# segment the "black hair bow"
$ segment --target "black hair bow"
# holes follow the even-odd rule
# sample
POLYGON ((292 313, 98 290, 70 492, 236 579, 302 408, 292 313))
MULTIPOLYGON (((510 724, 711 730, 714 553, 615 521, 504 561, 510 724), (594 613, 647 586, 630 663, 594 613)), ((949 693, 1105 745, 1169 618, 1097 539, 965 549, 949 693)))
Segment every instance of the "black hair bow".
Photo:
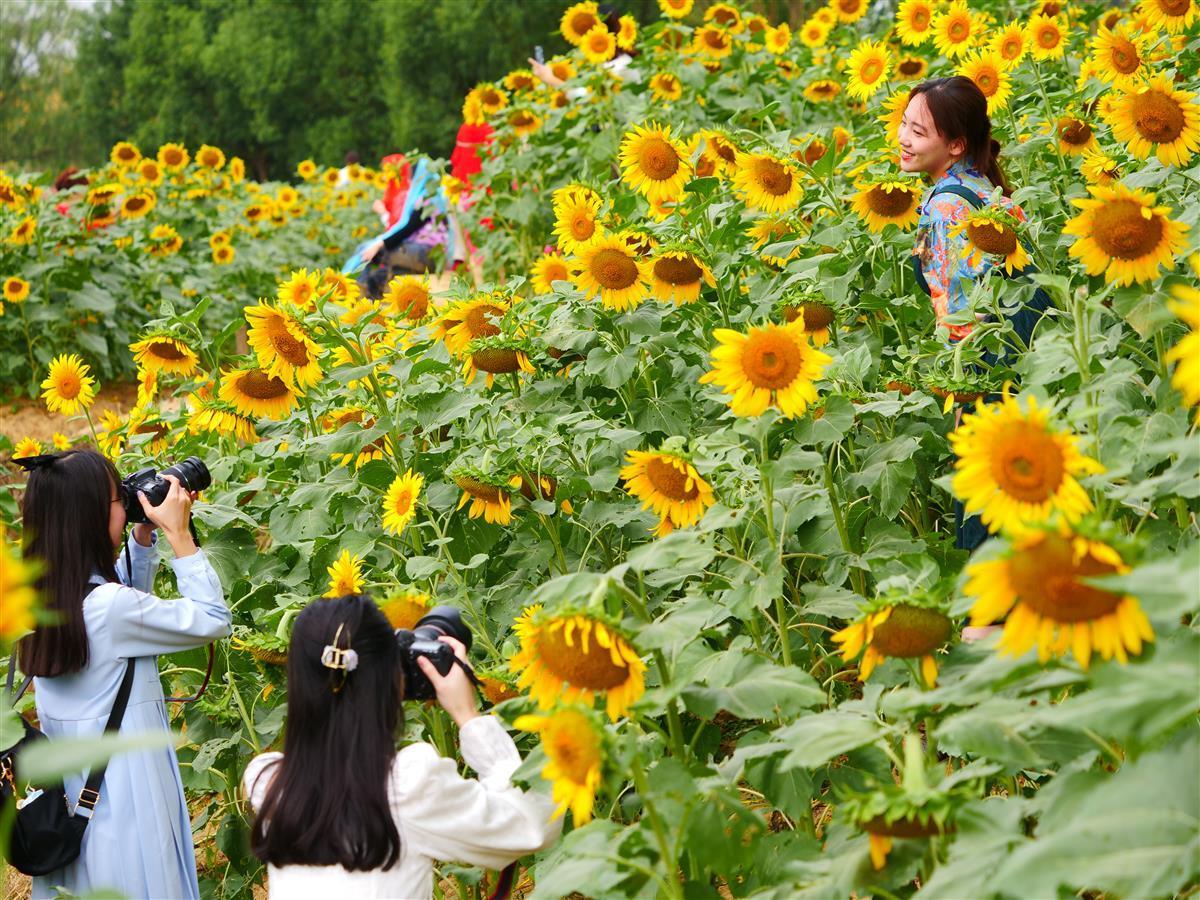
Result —
POLYGON ((26 471, 30 472, 36 469, 47 467, 54 463, 59 457, 55 454, 44 454, 13 459, 12 461, 26 471))

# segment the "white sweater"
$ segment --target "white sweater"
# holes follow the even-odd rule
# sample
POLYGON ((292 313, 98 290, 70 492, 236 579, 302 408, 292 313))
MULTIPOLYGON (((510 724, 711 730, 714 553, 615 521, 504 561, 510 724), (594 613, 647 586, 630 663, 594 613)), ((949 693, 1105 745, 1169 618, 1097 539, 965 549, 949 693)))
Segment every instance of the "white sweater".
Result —
MULTIPOLYGON (((547 796, 513 787, 509 780, 522 761, 514 742, 494 716, 482 716, 468 722, 460 731, 460 746, 464 760, 478 773, 479 779, 462 778, 452 760, 441 757, 433 746, 423 742, 409 745, 396 753, 388 787, 390 804, 401 842, 401 858, 390 870, 349 871, 341 866, 268 866, 268 892, 270 900, 328 900, 339 897, 370 898, 427 898, 432 896, 434 860, 453 861, 500 869, 522 856, 550 846, 562 831, 562 818, 553 818, 554 803, 547 796)), ((260 808, 270 782, 272 765, 284 756, 274 751, 256 756, 249 764, 242 780, 245 794, 254 808, 260 808)))

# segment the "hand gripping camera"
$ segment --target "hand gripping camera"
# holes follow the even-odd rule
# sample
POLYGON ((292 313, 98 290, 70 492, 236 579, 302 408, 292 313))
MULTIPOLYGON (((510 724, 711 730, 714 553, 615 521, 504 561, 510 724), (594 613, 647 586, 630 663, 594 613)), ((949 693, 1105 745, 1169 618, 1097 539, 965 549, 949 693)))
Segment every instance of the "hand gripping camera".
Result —
POLYGON ((413 629, 396 629, 395 634, 400 654, 400 665, 403 673, 404 699, 422 700, 435 698, 435 691, 430 681, 417 665, 417 658, 424 657, 429 659, 441 675, 447 675, 455 664, 454 648, 438 639, 443 635, 456 638, 470 651, 472 643, 472 633, 462 620, 459 610, 450 606, 436 606, 416 623, 413 629))
POLYGON ((205 464, 199 457, 192 456, 159 472, 152 468, 146 468, 129 475, 121 482, 123 503, 128 524, 145 524, 149 522, 138 498, 138 491, 144 493, 151 506, 159 506, 165 499, 171 486, 165 475, 175 475, 186 490, 202 491, 211 485, 212 481, 210 473, 205 464))

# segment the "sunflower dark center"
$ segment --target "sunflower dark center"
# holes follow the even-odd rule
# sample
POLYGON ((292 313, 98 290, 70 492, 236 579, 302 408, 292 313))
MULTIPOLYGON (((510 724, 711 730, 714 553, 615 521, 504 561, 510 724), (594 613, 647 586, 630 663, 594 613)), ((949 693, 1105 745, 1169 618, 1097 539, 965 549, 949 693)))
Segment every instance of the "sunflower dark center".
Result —
POLYGON ((902 75, 911 76, 918 74, 924 70, 924 62, 916 58, 906 58, 899 63, 898 70, 902 75))
POLYGON ((1039 543, 1015 554, 1009 564, 1009 575, 1012 586, 1020 602, 1045 618, 1064 623, 1091 621, 1113 612, 1121 601, 1121 596, 1083 583, 1085 578, 1116 574, 1116 567, 1088 555, 1077 561, 1072 543, 1058 534, 1050 533, 1039 543))
POLYGON ((1003 492, 1019 501, 1029 503, 1043 503, 1050 499, 1061 486, 1065 472, 1063 453, 1057 443, 1044 430, 1021 423, 1017 423, 998 436, 991 458, 991 475, 1003 492))
POLYGON ((646 463, 646 476, 657 492, 674 501, 694 500, 699 494, 696 485, 687 486, 687 475, 668 462, 658 457, 653 457, 646 463))
POLYGON ((604 288, 610 290, 620 290, 630 287, 637 281, 639 273, 636 262, 629 256, 616 249, 605 248, 596 253, 591 264, 591 272, 596 281, 604 288))
POLYGON ((501 374, 517 372, 520 368, 518 352, 512 349, 498 348, 488 348, 472 353, 472 363, 478 370, 493 374, 501 374))
POLYGON ((752 335, 745 343, 742 356, 742 368, 747 378, 756 388, 778 390, 786 388, 793 383, 800 371, 803 362, 800 350, 793 339, 785 335, 768 331, 752 335))
POLYGON ((638 155, 638 165, 642 172, 651 179, 657 181, 667 180, 676 174, 680 166, 679 156, 670 143, 659 137, 651 137, 641 145, 638 155))
POLYGON ((469 476, 461 475, 454 478, 455 484, 474 498, 490 503, 498 503, 501 495, 500 489, 495 486, 469 476))
POLYGON ((593 635, 589 636, 585 651, 581 635, 577 628, 569 645, 566 638, 566 623, 563 627, 551 629, 547 627, 539 630, 536 637, 537 657, 552 674, 573 686, 593 690, 607 690, 622 685, 629 677, 629 669, 613 664, 609 649, 600 646, 593 635))
POLYGON ((915 199, 913 193, 904 188, 882 185, 877 185, 870 190, 866 196, 866 203, 871 210, 878 215, 891 218, 906 214, 912 209, 915 199))
POLYGON ((1058 127, 1059 136, 1065 143, 1075 146, 1081 146, 1089 142, 1093 135, 1093 131, 1090 125, 1082 120, 1075 118, 1067 118, 1060 120, 1058 127))
POLYGON ((500 328, 490 321, 489 316, 499 318, 503 316, 503 310, 491 304, 484 304, 473 308, 465 315, 463 322, 472 338, 489 337, 500 333, 500 328))
POLYGON ((875 628, 870 645, 889 657, 909 658, 925 656, 937 649, 948 639, 951 628, 950 619, 940 612, 904 604, 894 607, 887 620, 875 628))
POLYGON ((711 49, 716 50, 724 50, 729 44, 729 39, 722 31, 715 29, 709 29, 703 32, 705 44, 711 49))
POLYGON ((1150 90, 1136 95, 1132 98, 1132 117, 1136 129, 1143 138, 1152 143, 1170 143, 1181 135, 1185 126, 1184 112, 1180 105, 1173 97, 1156 90, 1150 90))
POLYGON ((240 392, 254 399, 263 400, 271 400, 286 396, 290 392, 287 386, 279 377, 269 376, 259 370, 253 370, 242 375, 237 382, 240 392))
POLYGON ((781 163, 771 159, 759 159, 754 162, 754 177, 759 187, 766 193, 777 197, 786 195, 793 188, 793 173, 781 163))
POLYGON ((571 30, 578 35, 584 35, 599 23, 596 18, 592 13, 585 11, 581 11, 574 14, 569 23, 571 30))
POLYGON ((1017 245, 1017 238, 1015 232, 1009 227, 1001 225, 999 231, 989 222, 969 223, 966 230, 971 243, 979 249, 987 253, 1007 256, 1015 250, 1017 245))
POLYGON ((702 269, 689 257, 680 258, 667 256, 655 261, 653 270, 656 277, 672 285, 694 284, 702 278, 702 269))
POLYGON ((187 356, 172 343, 166 342, 155 342, 149 345, 149 351, 155 356, 161 359, 172 360, 172 361, 184 359, 187 356))
POLYGON ((1147 219, 1143 214, 1144 206, 1132 200, 1115 200, 1096 210, 1093 221, 1093 239, 1108 256, 1128 260, 1138 259, 1158 248, 1163 235, 1163 222, 1160 216, 1153 214, 1147 219))
POLYGON ((1110 57, 1113 67, 1122 74, 1127 75, 1137 71, 1142 63, 1136 45, 1124 37, 1114 36, 1110 48, 1110 57))
POLYGON ((1186 14, 1189 10, 1191 6, 1192 0, 1157 0, 1159 7, 1170 16, 1181 16, 1186 14))

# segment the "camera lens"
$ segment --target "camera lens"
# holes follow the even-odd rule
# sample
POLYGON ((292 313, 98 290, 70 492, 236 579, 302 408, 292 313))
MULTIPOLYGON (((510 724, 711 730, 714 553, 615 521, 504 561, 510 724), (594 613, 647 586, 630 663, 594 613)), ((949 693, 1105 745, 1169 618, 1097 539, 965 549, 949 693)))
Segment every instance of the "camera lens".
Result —
POLYGON ((161 475, 173 475, 177 477, 183 487, 192 491, 201 491, 209 487, 212 482, 211 475, 204 462, 199 457, 193 456, 164 470, 161 475))
POLYGON ((460 612, 457 608, 450 606, 437 606, 419 620, 413 630, 418 635, 427 639, 434 640, 443 635, 455 638, 461 642, 469 652, 472 645, 472 635, 471 631, 462 620, 460 612))

